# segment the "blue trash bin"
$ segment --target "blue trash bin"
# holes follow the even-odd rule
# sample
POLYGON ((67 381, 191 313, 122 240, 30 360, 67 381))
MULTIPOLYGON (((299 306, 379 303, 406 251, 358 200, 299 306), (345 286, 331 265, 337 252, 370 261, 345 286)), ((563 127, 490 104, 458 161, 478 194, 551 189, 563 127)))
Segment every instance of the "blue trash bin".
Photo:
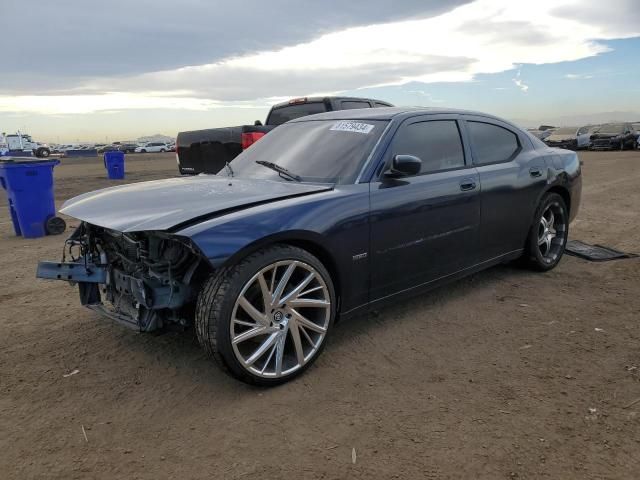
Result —
POLYGON ((125 165, 125 156, 124 152, 118 151, 108 151, 110 152, 105 152, 103 157, 104 161, 105 168, 107 169, 107 174, 109 179, 125 179, 124 163, 125 165))
POLYGON ((53 184, 53 168, 61 162, 57 160, 37 161, 22 159, 14 159, 5 157, 0 162, 0 183, 7 193, 8 204, 12 221, 16 235, 28 238, 37 238, 47 235, 50 223, 54 220, 63 221, 55 216, 55 206, 53 184))

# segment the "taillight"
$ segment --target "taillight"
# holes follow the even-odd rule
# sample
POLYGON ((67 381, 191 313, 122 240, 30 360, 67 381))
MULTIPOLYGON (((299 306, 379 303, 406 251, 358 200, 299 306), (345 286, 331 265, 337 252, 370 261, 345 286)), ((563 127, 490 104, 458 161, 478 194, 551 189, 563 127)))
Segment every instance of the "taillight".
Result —
POLYGON ((247 133, 241 133, 241 144, 243 150, 248 148, 266 134, 262 132, 251 132, 247 133))

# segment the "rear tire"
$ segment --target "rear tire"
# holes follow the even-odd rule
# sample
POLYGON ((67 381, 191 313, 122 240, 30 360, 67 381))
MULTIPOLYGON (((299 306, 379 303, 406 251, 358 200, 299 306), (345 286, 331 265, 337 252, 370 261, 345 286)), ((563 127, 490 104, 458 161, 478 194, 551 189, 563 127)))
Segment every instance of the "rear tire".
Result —
POLYGON ((332 280, 324 265, 314 256, 300 248, 288 245, 275 245, 254 253, 237 263, 211 276, 203 286, 198 296, 195 319, 197 337, 204 350, 212 357, 232 376, 246 383, 263 386, 275 386, 286 382, 301 374, 317 359, 325 345, 336 315, 335 293, 332 280))
POLYGON ((547 193, 542 199, 537 209, 527 238, 523 260, 528 267, 539 271, 547 271, 555 268, 563 256, 568 236, 569 226, 569 213, 564 200, 558 193, 547 193))

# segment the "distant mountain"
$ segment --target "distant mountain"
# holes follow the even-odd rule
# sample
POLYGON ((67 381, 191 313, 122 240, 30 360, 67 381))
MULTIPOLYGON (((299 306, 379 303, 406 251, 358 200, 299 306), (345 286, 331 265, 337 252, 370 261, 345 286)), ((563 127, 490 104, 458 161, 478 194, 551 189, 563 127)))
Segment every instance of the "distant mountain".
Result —
POLYGON ((542 124, 558 126, 580 126, 584 125, 597 124, 621 122, 640 122, 640 112, 636 112, 628 111, 624 112, 620 111, 613 111, 611 112, 605 112, 586 114, 578 114, 558 116, 551 116, 540 119, 520 119, 512 118, 511 121, 518 125, 528 128, 535 128, 542 124))
POLYGON ((144 136, 137 139, 138 144, 139 143, 154 142, 162 142, 167 143, 175 141, 175 137, 160 134, 156 134, 154 135, 144 136))

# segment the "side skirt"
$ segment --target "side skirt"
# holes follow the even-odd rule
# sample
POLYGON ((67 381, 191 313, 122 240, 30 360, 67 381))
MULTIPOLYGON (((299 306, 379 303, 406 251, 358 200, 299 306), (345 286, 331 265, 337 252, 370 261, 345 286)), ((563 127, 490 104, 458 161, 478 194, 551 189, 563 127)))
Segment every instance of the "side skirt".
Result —
POLYGON ((367 313, 372 310, 394 303, 402 299, 413 297, 431 290, 489 268, 496 265, 518 259, 523 253, 523 249, 518 249, 482 262, 473 266, 458 271, 395 293, 372 301, 366 304, 357 307, 346 312, 340 312, 339 316, 339 320, 343 320, 367 313))

